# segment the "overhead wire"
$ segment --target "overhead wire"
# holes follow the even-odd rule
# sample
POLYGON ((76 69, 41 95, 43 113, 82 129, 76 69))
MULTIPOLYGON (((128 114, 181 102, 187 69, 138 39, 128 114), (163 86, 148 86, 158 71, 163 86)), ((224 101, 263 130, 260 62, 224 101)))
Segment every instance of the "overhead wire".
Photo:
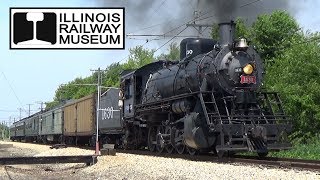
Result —
POLYGON ((194 6, 192 6, 192 2, 193 4, 192 0, 189 0, 189 1, 188 5, 195 11, 196 10, 194 6))
POLYGON ((156 24, 148 26, 149 27, 145 27, 135 31, 128 33, 129 34, 133 34, 133 33, 142 31, 147 29, 151 29, 152 28, 160 25, 167 24, 167 23, 172 21, 173 20, 169 21, 168 21, 156 24))
POLYGON ((263 1, 261 0, 256 0, 251 2, 250 2, 240 6, 239 8, 241 8, 251 5, 260 1, 263 1))
MULTIPOLYGON (((170 33, 176 30, 177 30, 182 27, 189 23, 192 23, 190 22, 194 21, 203 16, 210 13, 212 11, 207 11, 206 13, 199 15, 201 16, 195 17, 192 19, 185 22, 170 30, 162 34, 162 36, 166 36, 165 35, 170 33)), ((139 31, 141 30, 150 28, 154 26, 161 25, 169 22, 163 22, 165 23, 161 23, 154 25, 152 25, 152 26, 141 29, 139 31)), ((170 22, 173 20, 169 21, 170 22)))
MULTIPOLYGON (((201 17, 211 12, 209 11, 208 11, 205 13, 200 15, 200 16, 193 18, 190 20, 169 31, 166 32, 162 35, 164 36, 169 33, 179 29, 184 26, 191 22, 196 20, 201 17)), ((157 52, 159 50, 175 38, 181 34, 184 30, 188 28, 189 27, 185 27, 184 29, 177 34, 175 35, 170 39, 154 51, 157 52)), ((119 63, 123 61, 127 58, 129 58, 130 55, 129 55, 125 57, 116 63, 119 63)), ((147 40, 146 43, 143 44, 142 47, 148 43, 152 41, 147 40)))
MULTIPOLYGON (((163 47, 175 38, 181 34, 184 30, 188 28, 189 27, 186 27, 170 39, 167 41, 154 51, 154 53, 161 49, 163 47)), ((119 61, 117 62, 119 63, 127 58, 128 58, 131 56, 129 55, 119 61)), ((146 44, 150 42, 151 41, 147 41, 146 43, 142 45, 142 47, 146 44)), ((145 57, 141 60, 143 61, 146 57, 145 57)))
MULTIPOLYGON (((185 37, 183 38, 188 37, 199 37, 195 35, 177 35, 179 36, 175 35, 168 35, 152 34, 146 35, 140 34, 142 35, 136 35, 134 36, 145 37, 158 37, 167 38, 175 36, 176 37, 185 37)), ((128 37, 128 39, 144 40, 146 40, 141 38, 128 37)), ((154 38, 156 39, 151 39, 154 40, 160 40, 160 38, 154 38)))
MULTIPOLYGON (((210 13, 211 12, 212 12, 210 8, 209 10, 205 11, 206 12, 197 17, 195 17, 192 19, 180 25, 175 28, 172 29, 167 32, 164 33, 164 35, 174 31, 189 23, 194 22, 192 21, 198 20, 198 21, 210 18, 216 16, 216 13, 214 13, 214 14, 204 18, 200 18, 210 13)), ((239 5, 239 10, 240 9, 247 6, 251 5, 260 1, 263 1, 261 0, 257 0, 241 5, 240 7, 239 5)))
MULTIPOLYGON (((198 20, 200 21, 203 20, 216 16, 216 13, 215 13, 212 15, 202 18, 201 19, 200 17, 202 17, 202 16, 210 13, 210 11, 208 11, 204 14, 203 14, 200 16, 199 16, 200 20, 199 18, 198 20)), ((240 8, 239 9, 243 8, 247 6, 251 5, 260 1, 263 1, 261 0, 256 0, 242 5, 238 7, 240 8)))
POLYGON ((27 112, 23 107, 23 105, 20 99, 17 95, 13 87, 6 76, 2 70, 1 72, 3 76, 7 82, 9 86, 15 97, 19 103, 21 107, 21 109, 25 111, 26 112, 27 112))
MULTIPOLYGON (((162 6, 164 5, 167 0, 163 0, 158 8, 155 9, 154 13, 157 13, 162 6)), ((151 17, 152 17, 152 16, 151 15, 151 17)))
POLYGON ((192 19, 180 25, 175 28, 172 29, 168 31, 163 34, 164 35, 168 34, 176 30, 177 30, 182 27, 194 21, 199 19, 201 17, 205 15, 210 13, 210 11, 209 11, 205 13, 200 15, 200 16, 192 18, 192 19))
MULTIPOLYGON (((171 41, 175 38, 176 38, 176 36, 180 35, 184 30, 188 28, 189 27, 185 27, 184 29, 179 32, 179 33, 174 36, 169 40, 167 41, 162 45, 154 51, 154 53, 161 49, 162 48, 171 41)), ((147 57, 147 55, 141 60, 141 61, 145 60, 147 57)))
POLYGON ((180 31, 177 35, 174 36, 162 45, 158 48, 154 51, 157 52, 159 50, 171 41, 178 36, 186 29, 189 27, 185 27, 184 29, 180 31))
MULTIPOLYGON (((167 24, 173 21, 177 20, 181 20, 181 18, 177 19, 172 19, 168 21, 156 24, 146 27, 143 28, 129 33, 127 34, 133 34, 133 33, 141 31, 155 27, 160 25, 167 24)), ((189 0, 189 3, 188 4, 190 7, 191 8, 195 11, 195 7, 193 6, 192 5, 192 0, 189 0)), ((165 3, 161 3, 159 7, 156 12, 160 10, 160 7, 165 3)), ((181 27, 180 25, 177 29, 178 29, 183 26, 183 24, 181 27)), ((174 30, 176 30, 176 29, 175 27, 174 30)), ((168 33, 163 33, 166 34, 168 33)), ((171 33, 171 30, 170 31, 171 33)))
MULTIPOLYGON (((168 34, 174 31, 179 29, 189 23, 196 20, 201 17, 211 12, 209 11, 205 12, 207 13, 201 14, 201 15, 190 20, 180 25, 179 26, 172 29, 166 32, 161 35, 159 35, 164 37, 168 34)), ((160 4, 160 8, 163 5, 166 0, 165 0, 160 4)), ((152 27, 157 25, 152 25, 152 26, 144 28, 142 29, 147 29, 152 27)), ((158 23, 160 24, 156 24, 158 25, 165 24, 163 23, 158 23)), ((178 36, 173 36, 173 40, 176 37, 178 36)), ((153 40, 157 40, 159 39, 155 39, 153 40)), ((184 28, 183 32, 185 30, 184 28)), ((159 7, 158 9, 160 9, 159 7)), ((155 12, 157 12, 156 10, 155 12)), ((170 40, 169 41, 170 43, 170 40)))
MULTIPOLYGON (((130 54, 126 56, 125 57, 118 61, 116 62, 119 63, 125 60, 125 59, 130 57, 130 54)), ((139 46, 143 47, 144 46, 148 43, 152 41, 153 40, 145 40, 147 41, 143 44, 139 46)))
MULTIPOLYGON (((151 16, 151 17, 156 13, 157 13, 160 8, 165 4, 167 0, 163 0, 160 4, 158 8, 155 8, 151 16)), ((156 39, 147 40, 149 39, 147 39, 145 43, 142 45, 140 46, 142 47, 149 43, 150 42, 156 39)), ((118 63, 122 62, 123 61, 127 58, 129 58, 130 55, 126 56, 124 58, 117 62, 118 63)), ((145 19, 144 21, 146 21, 145 19)))
MULTIPOLYGON (((162 34, 162 36, 165 36, 170 33, 177 30, 186 25, 194 21, 199 20, 203 20, 216 16, 216 13, 215 13, 212 15, 202 18, 200 18, 210 13, 211 12, 211 8, 204 13, 197 17, 192 18, 191 20, 187 21, 172 29, 162 34)), ((174 36, 169 40, 159 47, 155 52, 162 48, 163 47, 171 41, 182 33, 187 27, 174 36)), ((239 9, 253 4, 263 0, 256 0, 251 2, 250 2, 243 5, 239 6, 239 9)), ((117 62, 119 63, 121 62, 130 56, 130 54, 119 61, 117 62)), ((151 41, 147 40, 145 44, 141 45, 143 46, 151 41)), ((155 39, 153 40, 157 40, 159 39, 155 39)), ((161 4, 163 4, 162 2, 161 4)))
MULTIPOLYGON (((149 16, 148 17, 149 20, 153 15, 157 13, 161 7, 165 4, 167 0, 163 0, 158 7, 159 8, 154 8, 153 11, 153 13, 149 16)), ((165 23, 159 23, 159 24, 148 26, 150 27, 143 28, 139 30, 134 31, 134 32, 138 32, 146 29, 150 29, 151 28, 165 23)), ((146 19, 144 19, 143 24, 147 23, 146 22, 146 19)), ((132 32, 128 34, 134 33, 132 32)))
POLYGON ((16 110, 10 110, 0 109, 0 112, 19 112, 16 110))

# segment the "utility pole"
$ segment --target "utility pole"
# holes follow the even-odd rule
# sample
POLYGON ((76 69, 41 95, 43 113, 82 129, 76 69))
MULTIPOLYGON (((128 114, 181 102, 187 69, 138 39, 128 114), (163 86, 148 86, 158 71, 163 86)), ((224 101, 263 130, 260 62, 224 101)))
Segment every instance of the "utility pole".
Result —
POLYGON ((21 118, 21 113, 23 109, 22 108, 18 108, 19 112, 19 120, 21 120, 22 116, 21 118))
POLYGON ((197 10, 194 11, 194 19, 193 23, 186 24, 187 27, 192 27, 198 31, 198 37, 202 37, 204 36, 203 34, 206 29, 213 26, 211 25, 213 24, 199 24, 195 21, 201 17, 201 11, 199 9, 199 0, 198 0, 197 5, 197 10))
POLYGON ((10 129, 11 119, 11 115, 9 118, 8 127, 7 125, 8 131, 8 137, 10 141, 10 139, 11 133, 10 135, 11 131, 10 133, 11 130, 10 129))
POLYGON ((28 116, 30 116, 31 112, 30 107, 32 107, 30 106, 34 104, 27 104, 28 106, 28 116))
POLYGON ((36 101, 35 103, 40 104, 40 110, 43 111, 43 108, 44 102, 40 101, 36 101))
POLYGON ((8 133, 9 139, 10 140, 11 135, 10 122, 8 125, 8 129, 9 135, 8 133))
POLYGON ((97 87, 98 94, 97 95, 97 99, 96 116, 96 147, 95 154, 98 155, 100 154, 99 141, 99 136, 98 132, 99 133, 98 129, 99 125, 99 118, 100 104, 101 88, 101 69, 99 68, 96 70, 89 70, 92 71, 99 73, 96 75, 98 76, 97 87))
POLYGON ((3 141, 4 139, 4 121, 2 121, 2 132, 1 135, 3 141))
POLYGON ((212 27, 212 25, 206 24, 200 24, 192 23, 190 24, 186 24, 187 27, 192 27, 198 31, 198 37, 202 37, 204 36, 203 34, 206 29, 210 27, 212 27))

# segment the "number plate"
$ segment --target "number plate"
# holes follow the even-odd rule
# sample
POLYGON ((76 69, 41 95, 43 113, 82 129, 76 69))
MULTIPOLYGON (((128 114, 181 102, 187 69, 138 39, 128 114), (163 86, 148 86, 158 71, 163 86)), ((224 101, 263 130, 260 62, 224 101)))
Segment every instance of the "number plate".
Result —
POLYGON ((256 84, 256 77, 254 76, 243 76, 243 75, 240 77, 241 79, 240 83, 243 84, 256 84))

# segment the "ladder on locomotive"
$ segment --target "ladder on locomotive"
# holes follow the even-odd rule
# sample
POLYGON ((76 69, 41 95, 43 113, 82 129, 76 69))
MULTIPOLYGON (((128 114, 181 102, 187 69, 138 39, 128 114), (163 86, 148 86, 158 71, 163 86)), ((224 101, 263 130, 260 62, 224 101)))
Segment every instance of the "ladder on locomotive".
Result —
POLYGON ((200 100, 204 115, 208 125, 210 126, 208 127, 213 127, 215 123, 214 121, 219 120, 220 123, 221 121, 221 117, 217 104, 216 99, 213 93, 214 92, 210 92, 206 91, 204 92, 200 92, 199 95, 200 100))
POLYGON ((277 117, 281 119, 286 119, 284 110, 283 105, 278 94, 279 93, 273 92, 263 92, 262 94, 267 106, 267 107, 271 113, 274 117, 277 117))

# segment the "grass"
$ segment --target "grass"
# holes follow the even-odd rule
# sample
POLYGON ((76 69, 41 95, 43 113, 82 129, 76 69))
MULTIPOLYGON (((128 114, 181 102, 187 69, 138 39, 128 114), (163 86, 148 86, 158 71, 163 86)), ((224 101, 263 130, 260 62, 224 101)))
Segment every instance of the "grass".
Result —
MULTIPOLYGON (((269 152, 268 157, 290 158, 298 159, 313 160, 320 160, 320 140, 316 141, 313 141, 307 144, 297 144, 293 145, 292 149, 288 150, 284 150, 276 152, 269 152)), ((240 153, 240 155, 257 156, 257 153, 249 152, 242 152, 244 153, 240 153)))
POLYGON ((268 156, 273 157, 289 158, 302 159, 316 160, 320 160, 320 141, 317 141, 317 142, 306 144, 300 144, 294 145, 292 149, 290 150, 275 152, 270 152, 268 156))

